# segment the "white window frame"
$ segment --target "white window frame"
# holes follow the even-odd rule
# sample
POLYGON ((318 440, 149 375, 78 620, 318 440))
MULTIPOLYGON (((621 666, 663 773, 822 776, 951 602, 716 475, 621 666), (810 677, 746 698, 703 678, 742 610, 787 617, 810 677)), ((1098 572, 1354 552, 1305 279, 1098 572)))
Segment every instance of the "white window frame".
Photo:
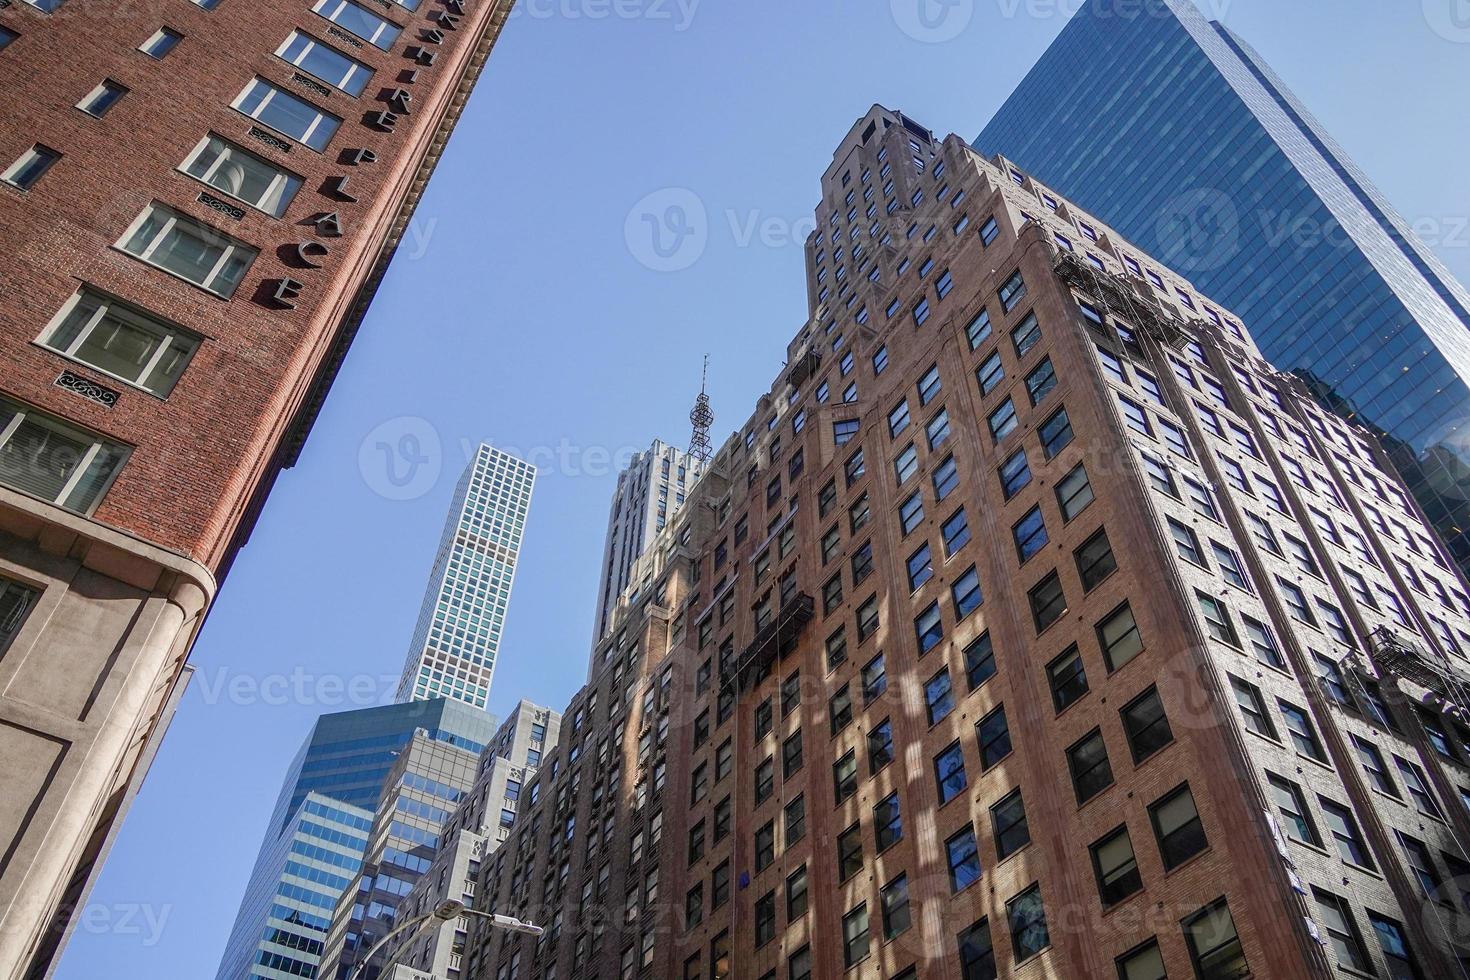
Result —
POLYGON ((193 174, 189 168, 203 154, 211 139, 218 140, 231 150, 252 158, 277 171, 277 176, 270 183, 264 196, 268 199, 280 193, 281 186, 288 180, 294 178, 298 184, 297 191, 304 185, 303 178, 262 157, 248 151, 216 133, 210 132, 205 135, 177 168, 183 174, 227 196, 274 218, 282 217, 289 206, 290 200, 284 201, 279 213, 268 210, 259 204, 225 190, 209 180, 225 162, 225 157, 222 153, 202 175, 193 174))
POLYGON ((99 291, 83 286, 70 298, 52 319, 36 341, 38 345, 99 373, 160 398, 166 398, 172 390, 158 391, 145 383, 157 368, 163 358, 176 342, 186 343, 191 346, 184 363, 186 367, 203 340, 197 335, 119 301, 99 291), (161 331, 160 345, 135 382, 78 357, 75 353, 109 312, 129 320, 141 320, 161 331), (75 308, 88 294, 98 302, 98 309, 80 330, 72 342, 65 349, 52 344, 50 340, 75 308))
POLYGON ((357 97, 365 90, 374 73, 370 67, 299 29, 294 29, 274 52, 278 58, 346 94, 357 97), (301 65, 318 47, 346 61, 349 66, 347 74, 340 79, 328 78, 301 65), (306 42, 294 61, 288 58, 285 53, 298 38, 306 42), (361 77, 361 85, 354 90, 347 85, 361 77))
POLYGON ((0 180, 22 191, 29 190, 62 158, 62 154, 42 144, 33 144, 0 175, 0 180), (33 159, 40 159, 49 157, 42 168, 28 184, 20 184, 15 178, 30 166, 33 159))
MULTIPOLYGON (((0 407, 9 407, 16 413, 0 431, 0 452, 6 446, 20 425, 33 415, 48 428, 80 440, 90 440, 91 444, 58 494, 48 502, 71 512, 90 516, 105 496, 130 457, 131 448, 114 442, 94 432, 71 424, 43 411, 32 409, 23 403, 0 397, 0 407), (79 511, 66 507, 63 502, 71 496, 77 485, 89 470, 105 445, 120 453, 121 458, 86 509, 79 511)), ((46 499, 26 490, 5 484, 0 484, 8 489, 42 500, 46 499)))
POLYGON ((126 254, 183 281, 192 283, 214 295, 229 299, 234 293, 225 294, 210 285, 239 249, 252 253, 251 265, 259 253, 256 249, 190 217, 155 201, 146 206, 113 246, 126 254), (220 256, 203 283, 196 282, 153 261, 152 256, 171 231, 178 225, 180 218, 216 238, 223 239, 226 244, 220 256), (141 253, 134 253, 124 246, 155 211, 166 213, 168 217, 156 236, 148 243, 141 253))
POLYGON ((314 13, 348 33, 363 40, 381 50, 388 50, 402 34, 402 28, 386 18, 350 0, 317 0, 311 9, 314 13), (371 38, 358 33, 335 19, 348 7, 357 7, 382 22, 371 38), (379 41, 385 32, 391 32, 392 36, 383 41, 379 41), (334 8, 330 14, 324 11, 330 7, 334 8))
POLYGON ((138 51, 155 60, 160 60, 173 50, 184 37, 181 33, 165 26, 159 28, 138 47, 138 51), (161 54, 154 54, 151 48, 165 38, 174 38, 173 42, 168 49, 161 54))
POLYGON ((316 152, 323 152, 326 144, 320 150, 309 142, 325 119, 336 120, 338 129, 343 120, 305 100, 299 100, 316 110, 317 118, 300 137, 281 130, 262 120, 259 115, 267 109, 277 94, 283 95, 293 98, 297 98, 266 79, 256 76, 248 81, 241 91, 231 103, 232 108, 249 118, 316 152), (255 114, 248 112, 241 107, 246 98, 258 84, 269 90, 254 110, 255 114))
POLYGON ((76 104, 76 108, 95 118, 102 118, 129 92, 128 88, 110 78, 104 78, 76 104), (118 96, 98 113, 88 106, 102 93, 113 89, 120 90, 118 96))

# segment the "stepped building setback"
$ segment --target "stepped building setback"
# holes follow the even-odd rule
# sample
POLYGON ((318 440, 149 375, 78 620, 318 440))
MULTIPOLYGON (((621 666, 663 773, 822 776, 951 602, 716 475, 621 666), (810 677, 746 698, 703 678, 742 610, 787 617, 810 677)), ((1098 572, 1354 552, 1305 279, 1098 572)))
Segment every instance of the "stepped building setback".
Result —
POLYGON ((810 306, 777 378, 634 569, 638 600, 621 602, 537 777, 526 786, 509 840, 481 865, 475 907, 544 925, 540 939, 469 923, 462 974, 467 980, 657 978, 1196 978, 1462 975, 1470 954, 1459 882, 1470 872, 1470 716, 1466 716, 1470 597, 1449 556, 1372 435, 1319 408, 1304 383, 1267 363, 1238 315, 1022 170, 876 106, 844 138, 822 180, 817 227, 806 248, 810 306))

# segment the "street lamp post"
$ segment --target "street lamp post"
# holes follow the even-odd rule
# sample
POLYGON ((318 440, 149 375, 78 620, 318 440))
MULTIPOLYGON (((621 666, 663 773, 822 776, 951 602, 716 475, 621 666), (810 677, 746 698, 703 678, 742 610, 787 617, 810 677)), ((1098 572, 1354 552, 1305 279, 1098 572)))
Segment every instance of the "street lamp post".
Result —
MULTIPOLYGON (((450 900, 441 903, 428 913, 408 920, 391 930, 367 952, 352 975, 350 980, 361 980, 373 956, 397 936, 405 932, 409 933, 405 946, 415 938, 422 927, 429 924, 442 924, 463 916, 468 916, 488 920, 492 927, 538 937, 545 931, 542 927, 513 917, 483 912, 469 908, 461 902, 450 900)), ((394 964, 391 955, 383 967, 384 972, 394 964)))

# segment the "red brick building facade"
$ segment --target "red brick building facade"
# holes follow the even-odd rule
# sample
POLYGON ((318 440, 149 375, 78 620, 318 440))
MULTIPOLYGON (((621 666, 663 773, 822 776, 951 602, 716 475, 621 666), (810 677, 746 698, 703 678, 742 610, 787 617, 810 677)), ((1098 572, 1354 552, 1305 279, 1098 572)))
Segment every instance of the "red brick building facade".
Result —
POLYGON ((0 812, 0 977, 45 976, 169 710, 199 623, 279 470, 293 460, 510 8, 507 0, 145 0, 120 6, 71 0, 16 0, 0 4, 0 63, 10 96, 0 111, 0 472, 0 755, 8 788, 0 812))
POLYGON ((540 940, 472 926, 464 974, 473 980, 951 978, 1449 977, 1464 969, 1470 744, 1465 686, 1470 613, 1466 588, 1375 442, 1316 406, 1301 383, 1266 364, 1241 324, 1177 276, 1001 159, 984 161, 956 136, 940 141, 904 115, 876 107, 844 139, 827 174, 807 256, 811 307, 780 375, 647 556, 594 658, 593 678, 566 709, 560 742, 523 796, 512 837, 483 868, 482 909, 530 918, 548 929, 540 940))

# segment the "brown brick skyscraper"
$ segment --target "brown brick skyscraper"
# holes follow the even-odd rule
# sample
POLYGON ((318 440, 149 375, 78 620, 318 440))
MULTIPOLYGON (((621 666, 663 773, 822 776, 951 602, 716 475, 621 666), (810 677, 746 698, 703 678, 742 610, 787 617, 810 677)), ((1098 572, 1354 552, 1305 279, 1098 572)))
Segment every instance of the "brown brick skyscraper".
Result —
POLYGON ((780 375, 643 561, 562 727, 561 742, 522 797, 514 835, 485 867, 481 906, 547 926, 541 941, 472 927, 465 969, 472 980, 954 978, 1200 979, 1454 976, 1462 969, 1470 734, 1463 725, 1470 598, 1377 445, 1309 401, 1304 386, 1266 365, 1238 321, 1105 227, 1008 166, 876 106, 843 141, 827 174, 807 255, 811 308, 780 375))
POLYGON ((0 110, 0 466, 0 906, 0 977, 45 976, 180 690, 189 647, 277 472, 297 451, 511 6, 509 0, 153 0, 117 5, 77 0, 0 0, 0 65, 8 96, 0 110))

